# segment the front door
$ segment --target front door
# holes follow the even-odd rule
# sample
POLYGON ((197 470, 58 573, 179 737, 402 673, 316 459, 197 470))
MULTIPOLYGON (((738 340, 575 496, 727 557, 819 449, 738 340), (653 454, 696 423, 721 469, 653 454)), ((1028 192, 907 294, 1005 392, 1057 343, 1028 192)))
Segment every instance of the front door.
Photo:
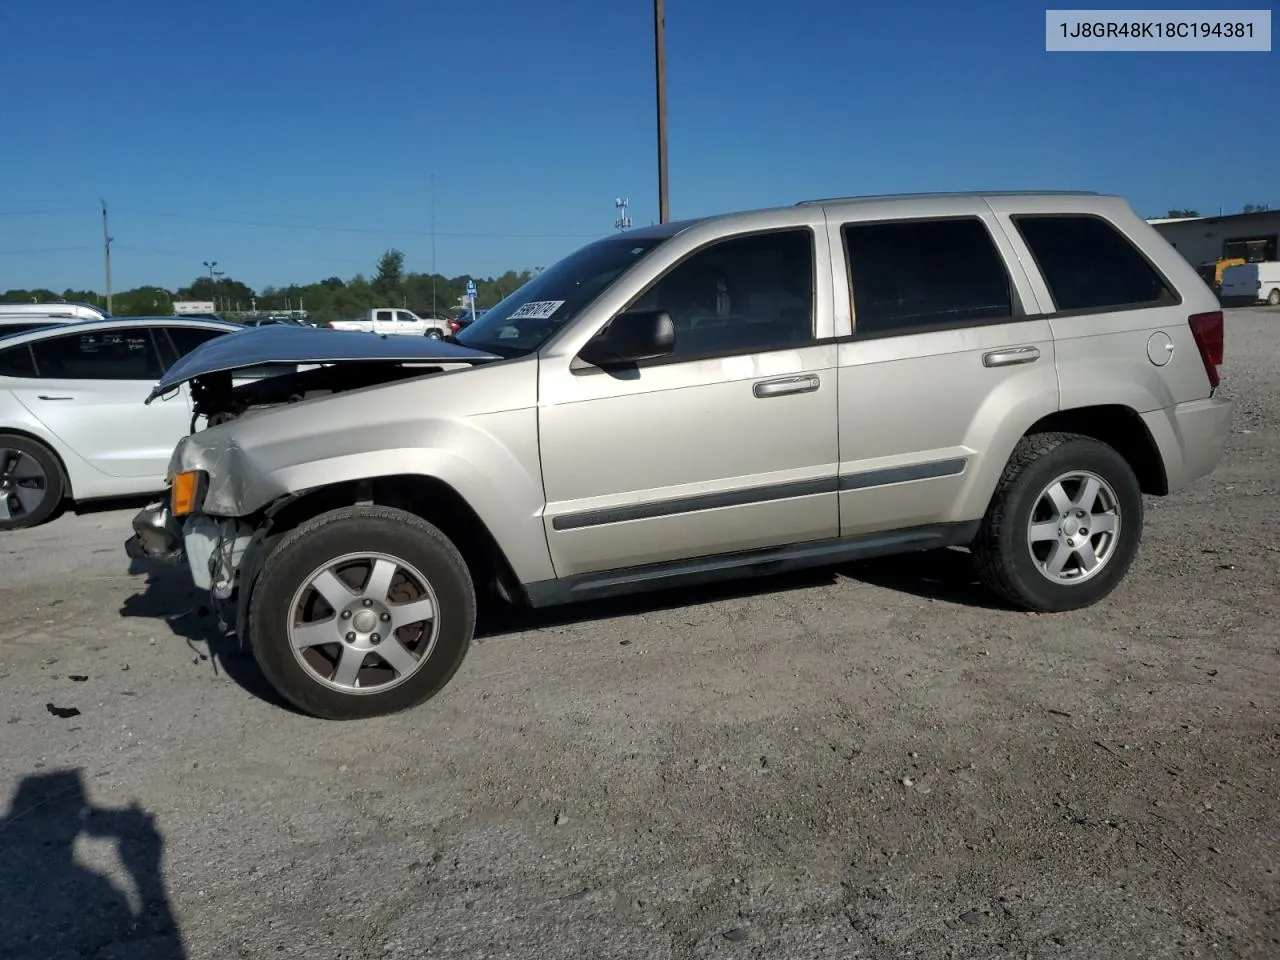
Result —
POLYGON ((64 334, 31 344, 39 378, 14 382, 12 392, 44 426, 91 466, 110 477, 163 477, 176 444, 189 432, 192 408, 185 386, 145 406, 144 401, 162 375, 163 365, 150 329, 138 328, 64 334))
POLYGON ((619 374, 592 367, 574 370, 568 358, 544 358, 540 365, 539 431, 546 499, 545 528, 557 576, 564 577, 835 537, 839 528, 835 487, 838 458, 835 346, 830 340, 832 306, 826 238, 808 225, 722 239, 697 249, 644 288, 630 308, 667 310, 676 326, 675 353, 619 374))

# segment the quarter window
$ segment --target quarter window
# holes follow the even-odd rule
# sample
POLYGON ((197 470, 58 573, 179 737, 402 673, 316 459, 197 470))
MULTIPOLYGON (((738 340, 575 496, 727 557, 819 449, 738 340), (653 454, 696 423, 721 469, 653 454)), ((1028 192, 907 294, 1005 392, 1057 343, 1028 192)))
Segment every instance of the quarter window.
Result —
POLYGON ((674 357, 681 358, 782 349, 811 342, 814 335, 814 244, 812 231, 803 228, 738 237, 712 243, 674 267, 635 302, 629 310, 663 310, 671 316, 676 333, 674 357))
POLYGON ((986 227, 977 217, 942 220, 847 224, 842 229, 855 313, 855 335, 858 339, 924 332, 1009 319, 1014 314, 1010 280, 1006 266, 986 227))
POLYGON ((149 329, 138 329, 68 334, 31 344, 40 377, 52 379, 147 380, 159 379, 163 372, 149 329))
POLYGON ((32 356, 28 344, 23 344, 0 351, 0 376, 20 378, 35 378, 37 374, 32 356))
POLYGON ((1024 216, 1014 216, 1013 221, 1033 255, 1058 311, 1093 310, 1176 302, 1177 298, 1141 252, 1111 224, 1096 216, 1064 215, 1024 216))

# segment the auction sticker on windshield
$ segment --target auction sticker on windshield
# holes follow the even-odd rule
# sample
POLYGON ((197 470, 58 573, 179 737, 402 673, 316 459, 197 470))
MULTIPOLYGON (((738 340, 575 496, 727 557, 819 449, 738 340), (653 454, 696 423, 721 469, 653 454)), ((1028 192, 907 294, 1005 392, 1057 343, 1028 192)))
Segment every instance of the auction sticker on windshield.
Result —
POLYGON ((535 319, 549 319, 565 301, 535 301, 524 304, 506 319, 511 320, 530 318, 535 319))

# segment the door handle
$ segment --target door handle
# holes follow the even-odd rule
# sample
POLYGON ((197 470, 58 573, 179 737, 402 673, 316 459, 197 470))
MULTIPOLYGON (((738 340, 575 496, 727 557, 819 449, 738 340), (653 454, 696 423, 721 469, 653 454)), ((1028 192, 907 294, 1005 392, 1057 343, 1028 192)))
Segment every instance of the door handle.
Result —
POLYGON ((756 398, 765 398, 783 395, 813 392, 819 389, 821 380, 815 375, 798 376, 758 382, 753 385, 753 393, 756 398))
POLYGON ((38 395, 38 399, 46 401, 68 401, 76 399, 72 396, 62 396, 38 395))
POLYGON ((982 360, 984 367, 998 367, 1035 362, 1040 356, 1039 348, 1032 346, 1024 346, 992 351, 984 354, 982 360))

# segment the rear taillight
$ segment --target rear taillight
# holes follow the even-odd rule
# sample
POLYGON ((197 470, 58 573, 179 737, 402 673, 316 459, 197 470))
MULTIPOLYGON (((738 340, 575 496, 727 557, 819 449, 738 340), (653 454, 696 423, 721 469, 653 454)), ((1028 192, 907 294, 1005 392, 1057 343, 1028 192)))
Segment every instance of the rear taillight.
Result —
POLYGON ((447 323, 452 333, 456 333, 460 330, 461 326, 456 320, 452 320, 447 323))
POLYGON ((1223 361, 1224 343, 1224 320, 1222 311, 1194 314, 1189 317, 1189 324, 1212 388, 1216 389, 1220 382, 1219 368, 1223 361))
POLYGON ((329 322, 324 325, 325 329, 329 329, 331 330, 335 329, 332 322, 329 322))

